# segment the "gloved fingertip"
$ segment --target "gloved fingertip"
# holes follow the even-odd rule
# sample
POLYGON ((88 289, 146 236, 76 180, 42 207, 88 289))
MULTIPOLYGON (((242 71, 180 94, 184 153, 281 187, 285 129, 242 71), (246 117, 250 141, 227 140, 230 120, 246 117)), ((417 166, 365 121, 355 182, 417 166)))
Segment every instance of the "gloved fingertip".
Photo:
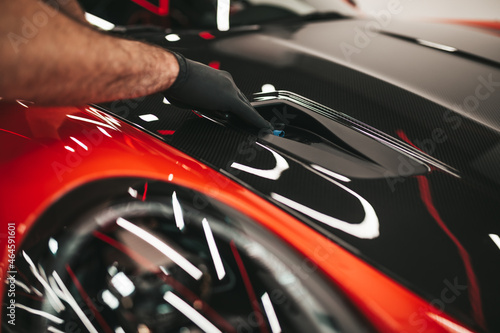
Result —
POLYGON ((285 132, 282 130, 274 130, 272 131, 273 135, 281 137, 284 137, 285 136, 285 132))

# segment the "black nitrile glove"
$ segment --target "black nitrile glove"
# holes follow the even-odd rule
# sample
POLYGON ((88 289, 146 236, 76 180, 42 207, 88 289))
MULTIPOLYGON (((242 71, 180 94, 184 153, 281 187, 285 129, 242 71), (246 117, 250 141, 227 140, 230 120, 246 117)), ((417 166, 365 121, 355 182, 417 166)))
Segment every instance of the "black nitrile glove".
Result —
POLYGON ((265 129, 272 130, 272 125, 259 115, 259 114, 251 105, 247 98, 243 95, 234 82, 231 75, 228 72, 215 69, 200 63, 187 59, 178 53, 173 53, 179 63, 179 74, 173 85, 167 90, 163 92, 165 96, 172 105, 184 108, 193 109, 209 116, 224 114, 234 115, 247 123, 259 129, 265 129))

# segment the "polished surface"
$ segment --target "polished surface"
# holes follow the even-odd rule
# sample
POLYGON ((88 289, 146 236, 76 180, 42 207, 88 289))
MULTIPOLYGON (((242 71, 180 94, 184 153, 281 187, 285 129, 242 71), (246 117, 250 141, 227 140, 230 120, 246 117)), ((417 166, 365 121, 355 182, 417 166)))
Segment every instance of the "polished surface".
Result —
MULTIPOLYGON (((20 105, 2 105, 1 120, 2 137, 0 172, 4 175, 2 184, 6 190, 0 192, 0 219, 3 225, 12 222, 16 224, 16 240, 19 249, 32 227, 34 231, 31 238, 52 232, 45 229, 38 233, 33 225, 43 213, 55 206, 54 221, 66 218, 63 213, 84 214, 86 205, 97 205, 105 203, 99 199, 117 190, 119 186, 106 186, 89 191, 78 191, 92 182, 121 177, 132 177, 171 183, 187 187, 217 200, 253 219, 276 235, 308 259, 305 263, 310 274, 323 272, 348 298, 365 317, 381 332, 419 332, 424 326, 427 332, 448 332, 446 324, 465 330, 457 321, 425 301, 357 257, 255 194, 201 163, 143 132, 92 107, 78 108, 49 108, 27 107, 20 105), (57 202, 64 204, 65 209, 57 209, 57 202)), ((125 195, 147 198, 146 186, 133 188, 125 195)), ((346 198, 353 200, 354 205, 359 204, 359 200, 346 192, 346 198)), ((56 251, 55 243, 49 240, 47 244, 49 250, 56 251)), ((199 118, 203 127, 213 122, 199 118)), ((6 249, 2 247, 2 257, 5 264, 6 249)), ((16 275, 20 282, 27 282, 22 276, 16 275)), ((5 277, 6 266, 2 265, 2 273, 5 277)), ((22 253, 18 253, 18 260, 23 260, 22 253)))
MULTIPOLYGON (((496 332, 500 329, 499 249, 494 240, 500 233, 498 224, 500 192, 499 154, 500 102, 499 36, 489 31, 449 25, 397 24, 399 37, 392 31, 364 31, 370 20, 337 18, 300 20, 244 28, 228 33, 213 33, 213 38, 207 40, 194 33, 179 34, 180 40, 170 44, 159 34, 139 34, 140 37, 181 52, 189 57, 231 72, 236 82, 248 97, 270 87, 293 92, 328 108, 343 113, 370 128, 375 128, 399 143, 396 152, 404 143, 424 152, 417 164, 429 167, 425 173, 415 172, 416 167, 407 161, 400 161, 398 175, 386 174, 376 150, 370 159, 355 152, 362 139, 329 150, 313 161, 292 148, 307 141, 318 157, 319 139, 304 134, 307 127, 284 147, 276 143, 280 138, 264 139, 235 125, 218 124, 163 104, 159 96, 152 96, 142 101, 117 102, 107 105, 107 109, 157 134, 168 130, 165 141, 253 190, 427 299, 431 304, 480 330, 496 332), (359 170, 344 171, 350 158, 366 170, 373 163, 372 175, 377 172, 385 177, 361 177, 359 170), (317 163, 319 159, 334 155, 343 161, 327 167, 317 163), (138 119, 138 114, 155 113, 160 120, 146 124, 138 119), (368 231, 358 231, 370 213, 378 222, 378 231, 371 217, 368 231)), ((274 121, 287 124, 288 109, 278 106, 274 121)), ((298 133, 293 127, 288 139, 298 133)), ((381 142, 367 132, 365 137, 381 142)))
POLYGON ((200 193, 170 184, 136 178, 117 178, 88 183, 66 195, 40 217, 23 242, 16 261, 17 271, 22 280, 15 298, 18 310, 16 314, 16 333, 50 331, 125 332, 220 332, 335 332, 373 332, 350 303, 320 275, 302 268, 304 258, 267 231, 227 206, 200 193), (81 200, 85 214, 76 213, 73 202, 90 194, 93 200, 81 200))

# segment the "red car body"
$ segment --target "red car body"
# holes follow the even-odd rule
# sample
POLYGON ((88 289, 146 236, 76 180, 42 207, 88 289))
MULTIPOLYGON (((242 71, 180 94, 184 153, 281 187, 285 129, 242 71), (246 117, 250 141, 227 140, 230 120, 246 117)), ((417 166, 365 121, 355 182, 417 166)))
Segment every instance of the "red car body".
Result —
MULTIPOLYGON (((279 237, 314 263, 329 281, 340 289, 379 332, 469 332, 469 330, 441 311, 346 250, 255 194, 216 171, 150 135, 93 107, 75 107, 41 108, 19 101, 19 104, 2 104, 0 114, 0 172, 3 178, 0 199, 1 244, 0 249, 2 278, 6 279, 9 269, 7 224, 15 222, 15 245, 18 249, 25 236, 41 214, 57 200, 73 189, 93 180, 130 176, 169 182, 204 193, 250 217, 279 237)), ((2 316, 6 315, 6 309, 2 307, 2 316)), ((147 197, 147 187, 142 195, 147 197)), ((2 296, 5 290, 2 284, 2 296)))

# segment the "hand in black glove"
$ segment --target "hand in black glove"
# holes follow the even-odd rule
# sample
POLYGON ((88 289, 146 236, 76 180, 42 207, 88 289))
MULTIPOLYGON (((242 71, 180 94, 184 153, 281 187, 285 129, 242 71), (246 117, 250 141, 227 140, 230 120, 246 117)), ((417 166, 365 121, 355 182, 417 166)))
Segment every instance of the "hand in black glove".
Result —
POLYGON ((247 98, 243 95, 234 82, 231 75, 225 71, 217 70, 203 64, 184 58, 181 54, 173 53, 179 63, 179 74, 176 80, 170 88, 163 92, 165 96, 171 104, 183 108, 188 108, 196 110, 209 116, 219 113, 235 115, 247 123, 261 129, 273 129, 270 123, 260 116, 258 112, 253 108, 247 98))

